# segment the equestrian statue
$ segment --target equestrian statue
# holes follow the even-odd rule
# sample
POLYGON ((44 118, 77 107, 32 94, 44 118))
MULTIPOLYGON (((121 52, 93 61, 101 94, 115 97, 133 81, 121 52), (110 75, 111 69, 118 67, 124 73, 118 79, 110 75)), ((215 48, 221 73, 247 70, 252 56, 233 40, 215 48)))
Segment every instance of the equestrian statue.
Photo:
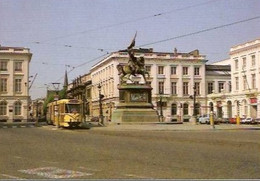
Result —
POLYGON ((131 76, 142 75, 143 79, 144 79, 145 83, 147 83, 145 74, 147 74, 149 79, 150 75, 148 74, 150 73, 145 70, 145 62, 144 57, 140 57, 138 58, 134 56, 134 51, 133 47, 135 46, 135 40, 137 33, 136 33, 130 45, 128 46, 127 51, 129 55, 129 60, 127 65, 117 65, 118 73, 119 71, 118 75, 120 75, 120 83, 122 84, 126 84, 127 80, 128 80, 132 82, 134 81, 131 78, 131 76))

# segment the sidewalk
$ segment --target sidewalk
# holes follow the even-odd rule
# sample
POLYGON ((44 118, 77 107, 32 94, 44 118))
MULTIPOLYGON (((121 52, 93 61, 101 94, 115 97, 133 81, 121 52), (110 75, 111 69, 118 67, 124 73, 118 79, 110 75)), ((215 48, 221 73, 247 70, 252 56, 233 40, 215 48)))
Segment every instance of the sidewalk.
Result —
POLYGON ((136 124, 130 123, 132 124, 118 124, 120 125, 114 124, 110 124, 103 127, 99 126, 94 126, 90 128, 93 130, 116 131, 129 131, 133 130, 148 131, 196 131, 217 130, 260 130, 260 125, 245 125, 239 124, 241 125, 231 124, 219 124, 214 126, 214 129, 211 125, 205 124, 199 124, 195 125, 191 123, 176 124, 164 123, 150 123, 136 124))

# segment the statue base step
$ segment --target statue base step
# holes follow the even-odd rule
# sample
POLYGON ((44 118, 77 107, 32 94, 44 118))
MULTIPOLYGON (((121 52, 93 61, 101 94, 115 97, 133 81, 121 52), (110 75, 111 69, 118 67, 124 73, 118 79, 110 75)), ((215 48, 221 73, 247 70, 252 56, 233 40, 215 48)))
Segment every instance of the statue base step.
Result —
POLYGON ((112 116, 112 120, 114 123, 131 122, 159 122, 159 118, 158 114, 156 110, 150 108, 146 109, 135 109, 124 108, 120 109, 116 109, 113 113, 112 116))

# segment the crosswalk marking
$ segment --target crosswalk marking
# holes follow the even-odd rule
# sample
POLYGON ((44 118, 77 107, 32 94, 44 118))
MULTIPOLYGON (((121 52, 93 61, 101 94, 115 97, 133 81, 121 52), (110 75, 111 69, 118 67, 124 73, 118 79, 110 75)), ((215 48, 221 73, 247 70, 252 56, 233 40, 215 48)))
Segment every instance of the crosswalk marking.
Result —
POLYGON ((72 178, 86 176, 90 176, 94 174, 90 173, 86 173, 77 171, 62 169, 55 167, 41 167, 43 168, 38 168, 23 170, 17 170, 20 172, 32 175, 36 175, 47 178, 52 179, 67 179, 72 178))
POLYGON ((10 179, 24 180, 27 180, 19 177, 13 176, 6 174, 1 174, 1 175, 10 179))

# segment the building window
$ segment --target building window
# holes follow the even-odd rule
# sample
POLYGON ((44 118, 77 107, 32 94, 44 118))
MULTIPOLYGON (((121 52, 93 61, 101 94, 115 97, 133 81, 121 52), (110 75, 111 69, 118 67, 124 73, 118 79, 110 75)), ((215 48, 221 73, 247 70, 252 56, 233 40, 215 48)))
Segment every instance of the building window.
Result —
POLYGON ((159 82, 159 94, 164 94, 164 82, 159 82))
POLYGON ((15 62, 14 65, 14 70, 17 71, 22 71, 22 62, 15 62))
POLYGON ((5 78, 1 78, 0 81, 0 92, 7 92, 7 79, 5 78))
POLYGON ((247 81, 246 76, 243 76, 243 90, 246 90, 247 88, 247 81))
POLYGON ((151 66, 145 66, 146 73, 147 71, 150 75, 151 73, 151 66))
POLYGON ((188 82, 183 82, 183 95, 187 95, 186 96, 189 94, 188 90, 188 86, 189 86, 188 82))
POLYGON ((176 75, 177 73, 177 67, 171 67, 171 75, 176 75))
POLYGON ((208 94, 214 93, 213 92, 213 88, 214 90, 213 83, 214 82, 208 82, 208 94))
POLYGON ((0 60, 0 71, 7 71, 7 61, 0 60))
POLYGON ((230 80, 228 84, 229 84, 229 92, 233 91, 232 90, 232 85, 230 80))
POLYGON ((177 93, 177 82, 171 82, 171 91, 172 95, 176 95, 177 93))
POLYGON ((242 60, 243 65, 242 68, 243 70, 246 69, 246 57, 243 57, 242 60))
POLYGON ((1 102, 0 103, 0 115, 2 116, 7 115, 7 103, 3 101, 1 102))
POLYGON ((22 79, 15 79, 15 92, 21 92, 22 87, 21 89, 22 82, 22 79))
POLYGON ((177 104, 172 104, 171 109, 171 115, 177 115, 177 104))
POLYGON ((21 109, 22 105, 21 107, 21 102, 15 102, 14 109, 14 115, 21 115, 21 109))
POLYGON ((199 82, 195 82, 195 89, 196 95, 200 95, 200 83, 199 82))
POLYGON ((188 75, 188 67, 183 67, 183 75, 188 75))
POLYGON ((189 113, 189 105, 186 103, 184 103, 183 106, 183 113, 184 115, 188 115, 189 113))
POLYGON ((255 74, 252 74, 252 89, 255 89, 256 87, 256 78, 255 74))
POLYGON ((158 74, 164 74, 164 66, 158 66, 158 74))
POLYGON ((235 89, 238 90, 239 90, 239 78, 237 77, 235 77, 235 87, 236 85, 235 89))
POLYGON ((224 91, 224 82, 219 82, 218 85, 218 92, 221 93, 222 91, 223 89, 224 91))
POLYGON ((194 75, 200 75, 200 68, 199 67, 195 67, 194 70, 194 75))
POLYGON ((255 61, 255 55, 252 55, 251 58, 251 66, 254 67, 256 62, 255 61))
POLYGON ((238 59, 235 59, 235 70, 238 70, 239 66, 238 68, 238 59))

